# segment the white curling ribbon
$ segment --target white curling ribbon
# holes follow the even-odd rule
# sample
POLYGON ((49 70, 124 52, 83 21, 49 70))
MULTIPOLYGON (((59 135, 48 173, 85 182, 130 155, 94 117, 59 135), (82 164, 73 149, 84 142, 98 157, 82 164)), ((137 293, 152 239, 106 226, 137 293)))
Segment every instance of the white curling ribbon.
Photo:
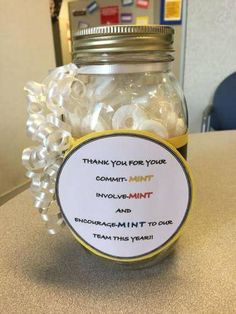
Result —
POLYGON ((41 95, 37 96, 38 95, 27 94, 26 97, 28 105, 30 103, 38 103, 45 102, 45 95, 41 95))
POLYGON ((57 128, 62 129, 66 131, 71 132, 71 126, 67 123, 64 122, 56 116, 55 116, 52 114, 48 114, 46 118, 47 122, 51 123, 52 124, 57 127, 57 128))
POLYGON ((63 96, 68 95, 70 94, 71 88, 72 83, 76 80, 78 80, 73 76, 75 75, 69 75, 67 74, 63 76, 61 80, 54 81, 54 83, 56 83, 58 93, 62 94, 63 96))
MULTIPOLYGON (((82 86, 80 91, 79 88, 80 90, 79 86, 76 86, 72 95, 72 90, 70 90, 70 94, 65 96, 64 97, 64 101, 65 117, 69 111, 69 113, 74 113, 79 107, 81 112, 79 112, 80 116, 78 117, 81 117, 81 115, 85 115, 89 111, 91 99, 88 98, 90 97, 85 96, 85 91, 83 87, 82 86), (78 91, 75 90, 78 89, 78 91)), ((72 83, 72 84, 76 83, 81 84, 80 81, 78 80, 77 80, 72 83)), ((83 86, 85 84, 83 83, 82 83, 83 86)))
POLYGON ((24 90, 29 93, 28 94, 39 97, 43 96, 45 93, 45 86, 44 84, 40 84, 36 82, 32 81, 30 81, 25 85, 24 90))
POLYGON ((48 156, 49 158, 47 150, 44 146, 38 146, 36 149, 36 158, 39 160, 47 160, 48 156))
POLYGON ((35 198, 34 206, 39 209, 39 211, 41 218, 45 221, 46 221, 47 213, 49 207, 54 200, 55 196, 54 194, 55 192, 55 182, 57 173, 62 162, 62 159, 58 159, 51 165, 46 168, 45 169, 44 173, 31 173, 30 176, 32 178, 31 189, 32 193, 34 194, 35 198))
POLYGON ((64 152, 70 147, 71 125, 61 120, 61 116, 65 113, 65 106, 68 101, 74 99, 73 112, 78 104, 77 100, 81 98, 85 93, 85 84, 75 77, 78 73, 76 65, 71 64, 53 70, 41 85, 32 81, 26 84, 25 89, 28 93, 27 97, 29 118, 26 123, 27 133, 34 141, 38 141, 40 145, 28 148, 23 151, 22 158, 23 165, 28 169, 26 176, 31 179, 31 190, 35 198, 34 205, 39 211, 42 219, 51 225, 49 227, 49 233, 54 234, 59 231, 58 229, 64 222, 60 212, 53 216, 49 220, 48 211, 55 200, 55 183, 58 171, 63 160, 64 152))
POLYGON ((38 129, 35 132, 32 139, 39 142, 44 144, 46 146, 45 144, 50 134, 54 133, 57 129, 57 128, 49 123, 45 123, 41 125, 40 125, 38 129))
POLYGON ((59 211, 59 213, 53 217, 51 217, 47 216, 47 220, 46 224, 47 230, 49 234, 54 235, 60 231, 61 229, 65 224, 63 217, 62 219, 62 215, 59 211))
POLYGON ((71 91, 71 86, 75 79, 73 76, 68 76, 63 78, 63 80, 57 81, 51 81, 47 86, 45 98, 46 98, 47 107, 51 110, 55 111, 58 107, 62 110, 65 103, 67 97, 70 97, 71 91))
POLYGON ((39 173, 35 173, 32 178, 31 183, 30 190, 31 188, 32 193, 37 193, 41 191, 41 174, 39 173))
POLYGON ((127 105, 120 107, 114 114, 112 120, 112 125, 113 129, 138 129, 140 122, 146 119, 146 115, 144 111, 140 108, 138 106, 132 105, 127 105))
POLYGON ((35 198, 38 200, 47 200, 52 201, 54 196, 54 193, 51 193, 51 192, 47 190, 48 191, 39 191, 36 195, 35 193, 35 198))
MULTIPOLYGON (((49 207, 48 207, 44 209, 43 208, 39 208, 38 210, 41 218, 44 222, 48 221, 48 211, 49 207)), ((52 204, 51 202, 50 205, 52 204)))
POLYGON ((22 162, 26 169, 27 168, 29 170, 36 170, 41 169, 45 167, 47 163, 47 161, 42 159, 43 160, 38 159, 36 154, 37 154, 38 147, 31 147, 24 149, 24 150, 22 154, 22 162))
POLYGON ((47 147, 48 151, 55 152, 62 154, 65 151, 70 148, 70 140, 71 136, 70 132, 63 130, 59 129, 54 132, 50 134, 49 135, 45 140, 44 145, 47 147))
POLYGON ((46 202, 48 203, 43 203, 43 202, 36 199, 34 199, 33 206, 34 207, 39 211, 43 209, 43 210, 47 210, 50 205, 50 203, 46 202))
POLYGON ((46 104, 48 109, 58 116, 59 116, 65 113, 65 108, 66 102, 68 97, 70 97, 71 89, 71 85, 74 80, 74 78, 72 77, 68 77, 66 82, 64 79, 62 82, 50 82, 48 88, 46 98, 46 104))
POLYGON ((55 195, 55 182, 50 182, 50 179, 43 177, 45 178, 40 178, 34 177, 36 178, 32 180, 31 186, 31 190, 33 193, 36 201, 38 201, 42 203, 38 204, 38 208, 45 208, 45 206, 50 204, 53 199, 54 201, 55 195))
POLYGON ((44 104, 40 102, 30 102, 28 105, 27 112, 30 114, 39 114, 44 112, 45 110, 45 104, 44 104))
POLYGON ((30 114, 30 115, 26 123, 27 128, 28 127, 34 123, 35 121, 39 121, 39 125, 44 122, 45 122, 45 116, 42 114, 30 114))
POLYGON ((54 199, 54 194, 47 192, 38 192, 40 193, 35 194, 37 193, 34 194, 35 199, 34 203, 34 207, 36 207, 38 209, 46 209, 50 206, 54 199))
POLYGON ((31 191, 34 193, 44 192, 47 191, 52 194, 54 194, 55 190, 55 180, 47 174, 37 174, 32 178, 31 187, 31 191))
POLYGON ((44 173, 48 175, 49 175, 50 179, 51 180, 55 182, 57 174, 63 161, 63 158, 59 158, 57 159, 50 165, 46 168, 44 169, 44 173))
POLYGON ((36 133, 39 128, 45 121, 45 117, 44 117, 40 115, 33 115, 27 120, 26 127, 27 135, 33 139, 36 133), (35 117, 36 116, 38 117, 35 117))
POLYGON ((62 116, 60 115, 64 114, 65 110, 63 106, 63 99, 62 95, 54 94, 54 93, 53 89, 52 92, 50 89, 48 96, 47 94, 46 100, 47 108, 51 111, 57 116, 62 116))
POLYGON ((35 197, 34 203, 33 206, 38 209, 47 209, 50 205, 52 201, 52 200, 41 198, 43 199, 39 199, 35 197))
POLYGON ((50 234, 54 235, 55 234, 65 225, 62 215, 58 209, 56 202, 56 201, 53 200, 50 204, 50 207, 46 209, 40 209, 39 212, 42 220, 46 222, 46 226, 49 233, 50 234))
POLYGON ((161 122, 156 120, 153 120, 149 119, 151 120, 146 120, 140 123, 140 124, 138 128, 140 130, 148 131, 163 138, 168 138, 168 132, 166 128, 161 122))
POLYGON ((73 98, 77 100, 84 96, 85 91, 85 87, 83 83, 80 84, 81 89, 79 92, 79 87, 78 85, 77 89, 78 94, 76 94, 76 90, 74 90, 74 95, 72 95, 72 89, 76 82, 78 81, 78 84, 80 83, 78 79, 73 76, 66 76, 62 80, 50 83, 49 86, 48 93, 52 89, 54 95, 62 96, 61 97, 59 100, 59 104, 63 104, 61 105, 64 106, 69 98, 73 98), (54 84, 54 88, 53 86, 54 84))
POLYGON ((26 171, 25 176, 32 180, 33 178, 37 173, 33 171, 29 170, 27 170, 27 173, 26 171))
POLYGON ((52 81, 56 81, 63 80, 63 78, 67 75, 74 76, 78 73, 78 69, 76 65, 74 64, 70 64, 66 65, 63 66, 59 67, 58 67, 50 71, 48 76, 43 80, 43 84, 47 85, 46 86, 52 81))

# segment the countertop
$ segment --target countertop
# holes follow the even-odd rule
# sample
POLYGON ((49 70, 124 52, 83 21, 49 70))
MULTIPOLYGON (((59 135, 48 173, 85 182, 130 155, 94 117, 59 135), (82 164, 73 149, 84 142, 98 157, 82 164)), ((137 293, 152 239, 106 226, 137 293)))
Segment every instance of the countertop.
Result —
POLYGON ((195 181, 196 190, 195 201, 191 214, 183 234, 176 246, 175 251, 159 264, 150 268, 141 270, 122 270, 100 260, 85 252, 65 227, 61 233, 54 236, 49 236, 37 212, 32 206, 32 197, 28 190, 4 204, 0 209, 1 216, 0 225, 1 234, 0 241, 1 254, 0 259, 0 313, 123 313, 235 313, 236 309, 236 165, 236 131, 229 131, 190 135, 188 154, 195 181))

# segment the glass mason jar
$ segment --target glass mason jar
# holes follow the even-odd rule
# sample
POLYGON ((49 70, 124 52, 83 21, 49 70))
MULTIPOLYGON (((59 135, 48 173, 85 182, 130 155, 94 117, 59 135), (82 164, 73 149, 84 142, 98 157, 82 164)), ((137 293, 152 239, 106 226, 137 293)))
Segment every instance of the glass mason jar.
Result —
MULTIPOLYGON (((171 70, 170 64, 174 59, 170 52, 173 52, 172 44, 174 31, 171 27, 155 25, 156 26, 110 26, 90 28, 81 30, 74 38, 74 47, 73 52, 74 62, 80 69, 79 79, 85 84, 86 90, 84 102, 81 106, 86 114, 89 107, 89 114, 82 123, 82 127, 78 128, 78 121, 72 116, 65 117, 74 125, 73 135, 77 137, 91 132, 112 129, 123 129, 146 130, 165 138, 172 138, 186 133, 188 126, 187 110, 183 93, 179 84, 171 70)), ((185 158, 187 154, 187 145, 178 149, 185 158)), ((79 111, 78 116, 82 115, 79 111)))
MULTIPOLYGON (((85 143, 89 142, 91 133, 93 141, 104 137, 123 134, 156 141, 171 153, 185 168, 185 161, 187 154, 187 137, 188 123, 186 106, 182 90, 171 70, 173 36, 174 32, 171 27, 155 25, 145 26, 135 26, 117 25, 82 29, 74 36, 73 47, 74 62, 78 67, 77 84, 72 91, 80 95, 80 101, 74 112, 68 111, 63 119, 71 125, 73 138, 85 138, 85 143), (99 135, 93 139, 93 134, 99 135)), ((187 171, 185 203, 180 205, 180 215, 175 218, 174 207, 168 213, 152 214, 155 210, 155 201, 150 200, 153 192, 145 192, 145 198, 143 191, 152 191, 159 183, 155 181, 151 182, 156 175, 155 170, 144 169, 147 158, 137 156, 138 160, 144 158, 144 162, 129 164, 130 156, 128 152, 132 144, 123 137, 124 142, 123 149, 124 158, 119 162, 128 167, 119 174, 119 168, 107 168, 101 163, 112 159, 106 155, 106 142, 94 146, 93 156, 84 154, 84 167, 93 168, 97 190, 93 191, 98 197, 92 204, 93 208, 85 209, 89 206, 84 205, 84 214, 76 220, 85 228, 93 228, 93 241, 90 241, 85 229, 83 235, 69 222, 69 226, 76 237, 88 250, 109 260, 135 267, 140 267, 152 263, 168 253, 178 238, 188 213, 191 202, 191 193, 188 189, 190 180, 187 171), (126 200, 122 199, 121 203, 112 195, 117 197, 122 190, 128 188, 127 181, 143 193, 129 194, 138 199, 132 200, 132 204, 124 205, 126 200), (104 157, 101 162, 100 150, 104 150, 104 157), (154 224, 159 228, 155 236, 154 224), (154 207, 149 217, 149 206, 154 207), (164 238, 160 241, 155 239, 159 235, 164 238), (103 174, 99 165, 104 167, 103 174), (125 226, 126 230, 119 231, 125 226), (96 157, 96 151, 100 157, 96 157), (132 214, 132 220, 128 217, 132 214), (146 223, 147 228, 143 231, 146 223)), ((167 190, 171 188, 172 180, 163 173, 161 179, 166 190, 157 192, 164 194, 161 205, 165 203, 167 190)), ((150 148, 150 160, 154 160, 153 155, 160 162, 156 153, 152 152, 150 148)), ((68 155, 69 159, 77 149, 76 145, 68 155)), ((61 208, 68 222, 62 203, 59 197, 61 208)), ((149 148, 140 144, 144 151, 149 148)), ((112 157, 114 162, 116 155, 115 151, 112 157)), ((134 161, 137 154, 134 149, 134 161)), ((134 192, 131 187, 129 193, 134 192)), ((83 204, 80 209, 83 213, 83 204)), ((107 148, 110 153, 112 148, 107 148)), ((139 145, 138 141, 134 146, 139 145)))

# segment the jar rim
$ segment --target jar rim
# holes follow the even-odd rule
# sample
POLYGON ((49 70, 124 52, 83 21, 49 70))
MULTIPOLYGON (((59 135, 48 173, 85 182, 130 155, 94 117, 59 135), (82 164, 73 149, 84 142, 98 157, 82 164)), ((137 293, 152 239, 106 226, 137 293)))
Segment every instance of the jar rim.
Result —
POLYGON ((149 25, 110 25, 93 27, 83 28, 78 30, 74 35, 75 38, 81 36, 98 35, 105 34, 103 35, 128 34, 134 33, 137 34, 174 34, 174 30, 172 27, 163 25, 155 24, 151 24, 149 25))
POLYGON ((100 26, 81 29, 74 34, 73 39, 73 54, 80 52, 87 53, 117 53, 134 51, 135 52, 151 51, 162 52, 174 52, 173 45, 174 30, 171 26, 155 25, 109 25, 107 26, 100 26))

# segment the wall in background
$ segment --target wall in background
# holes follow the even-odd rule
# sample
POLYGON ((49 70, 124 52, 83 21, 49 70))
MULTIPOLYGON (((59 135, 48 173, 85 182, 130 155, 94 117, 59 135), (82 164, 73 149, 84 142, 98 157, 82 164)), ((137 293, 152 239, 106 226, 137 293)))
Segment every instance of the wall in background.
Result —
MULTIPOLYGON (((88 22, 92 26, 99 25, 100 21, 100 12, 99 10, 91 14, 87 14, 87 16, 74 18, 72 24, 74 24, 69 26, 70 22, 68 6, 69 6, 72 13, 74 9, 86 9, 86 6, 92 1, 86 0, 81 0, 77 1, 69 0, 63 0, 60 12, 59 18, 60 32, 63 64, 71 63, 71 54, 68 43, 67 38, 70 34, 70 29, 76 29, 76 19, 81 20, 88 22)), ((173 25, 175 32, 175 36, 174 47, 175 51, 174 55, 175 59, 172 65, 173 72, 182 84, 183 78, 184 48, 185 33, 186 11, 186 0, 183 0, 183 15, 182 19, 183 23, 182 25, 173 25)), ((160 24, 160 0, 150 0, 149 6, 148 10, 144 9, 140 9, 136 7, 135 2, 132 6, 122 7, 121 4, 121 0, 109 0, 109 4, 107 0, 97 0, 98 4, 102 7, 112 5, 120 5, 120 12, 133 13, 133 23, 135 23, 135 16, 148 15, 150 23, 160 24)))
POLYGON ((0 122, 0 196, 25 183, 26 179, 24 175, 25 171, 21 164, 21 155, 23 148, 33 144, 26 136, 25 127, 27 115, 26 110, 26 100, 23 88, 26 82, 30 80, 40 81, 47 73, 49 69, 55 67, 54 52, 48 0, 42 0, 38 1, 32 0, 0 0, 0 41, 1 45, 0 54, 0 87, 1 91, 0 96, 1 124, 0 122))
MULTIPOLYGON (((182 0, 182 24, 180 25, 172 25, 170 26, 174 28, 174 42, 173 47, 175 51, 174 51, 173 55, 175 59, 172 63, 171 68, 176 77, 182 86, 183 84, 183 71, 184 67, 185 49, 185 42, 186 20, 186 12, 187 0, 182 0)), ((159 24, 160 24, 160 0, 156 0, 158 1, 154 1, 154 8, 155 14, 154 23, 159 24)))
POLYGON ((154 10, 154 3, 158 3, 160 1, 153 0, 149 0, 149 4, 148 8, 140 8, 136 6, 135 1, 132 5, 126 6, 122 6, 121 0, 110 0, 109 2, 106 0, 97 0, 98 5, 99 3, 99 8, 95 11, 91 13, 88 13, 84 16, 74 16, 73 11, 86 9, 87 5, 92 2, 89 0, 78 0, 80 1, 69 2, 69 16, 71 33, 73 34, 79 30, 79 22, 86 22, 91 27, 101 25, 101 19, 100 8, 111 6, 119 6, 119 24, 128 24, 121 21, 120 15, 123 13, 132 13, 132 24, 136 24, 136 18, 143 16, 147 17, 149 25, 154 23, 154 19, 159 11, 154 10))
POLYGON ((202 112, 207 105, 211 103, 212 97, 217 86, 224 78, 236 70, 236 20, 235 16, 236 12, 236 0, 193 0, 188 1, 187 16, 187 27, 186 48, 184 78, 184 89, 189 109, 190 123, 190 131, 199 133, 201 124, 202 112))
POLYGON ((62 62, 63 64, 67 64, 71 62, 71 53, 67 38, 70 36, 69 20, 68 3, 74 0, 63 0, 62 3, 59 16, 59 20, 60 40, 61 44, 62 62))
MULTIPOLYGON (((71 57, 71 53, 68 42, 67 38, 71 36, 71 32, 72 33, 78 30, 77 26, 79 20, 89 23, 90 26, 95 26, 100 25, 100 9, 97 10, 90 14, 88 12, 86 16, 78 17, 73 17, 69 15, 76 9, 79 10, 86 10, 87 5, 88 5, 93 1, 87 0, 80 0, 76 1, 70 0, 63 0, 60 12, 59 19, 60 30, 61 42, 63 64, 70 63, 72 61, 71 57)), ((115 6, 119 5, 119 13, 133 13, 133 24, 135 24, 135 17, 141 15, 148 16, 150 24, 154 24, 154 18, 159 12, 159 7, 157 12, 153 9, 155 0, 149 0, 149 9, 143 9, 137 8, 135 3, 131 6, 127 6, 123 7, 121 4, 121 0, 97 0, 99 7, 103 7, 115 5, 115 6)), ((160 5, 159 1, 156 2, 160 5)))

